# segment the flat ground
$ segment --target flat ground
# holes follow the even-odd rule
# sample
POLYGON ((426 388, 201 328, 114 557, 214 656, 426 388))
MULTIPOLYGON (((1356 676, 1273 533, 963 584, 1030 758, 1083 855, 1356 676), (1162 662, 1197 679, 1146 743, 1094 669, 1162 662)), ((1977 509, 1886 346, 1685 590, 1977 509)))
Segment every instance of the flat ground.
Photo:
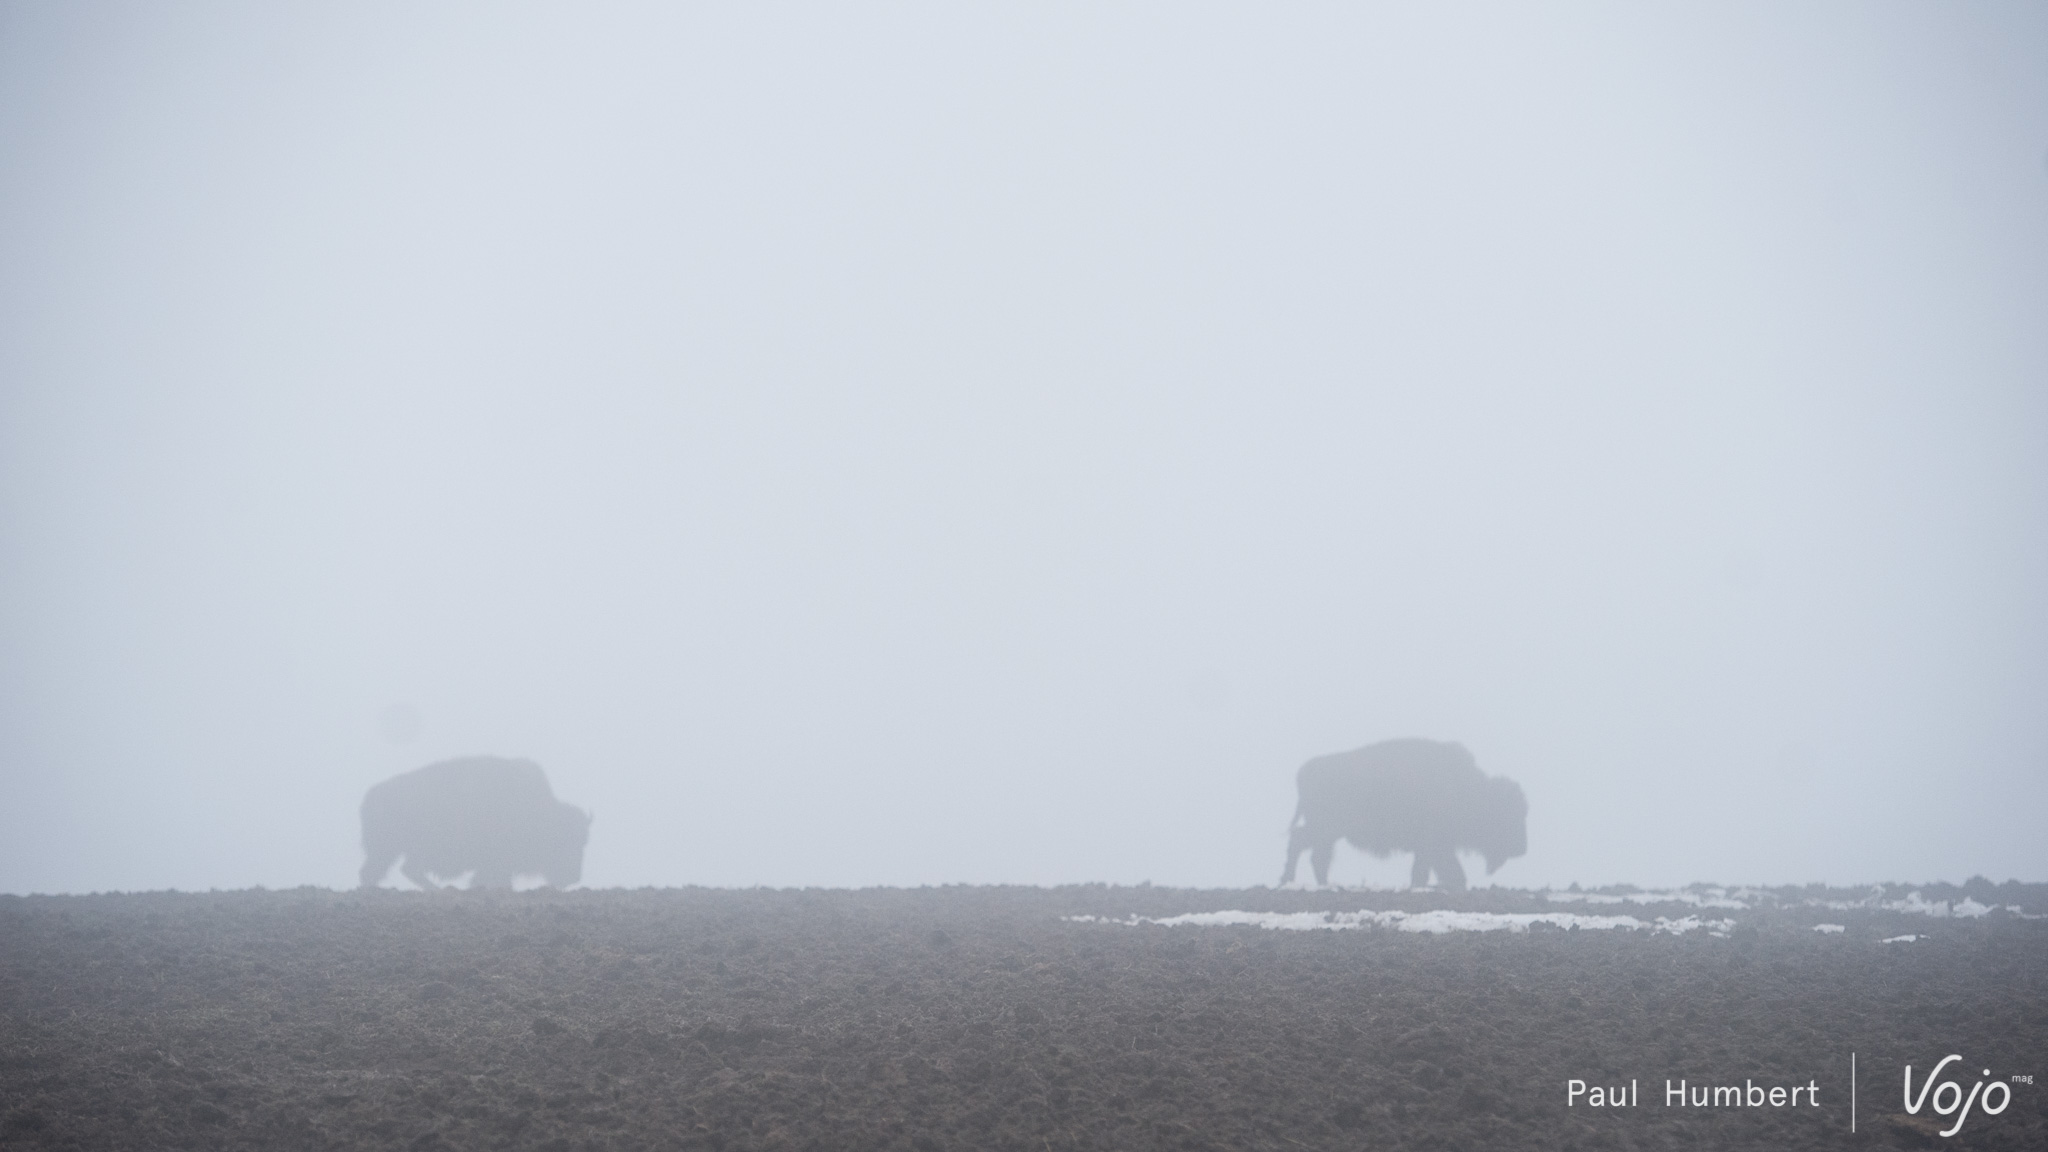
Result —
MULTIPOLYGON (((0 898, 0 1146, 72 1148, 966 1149, 1357 1148, 2048 1147, 2048 922, 2005 911, 2048 912, 2048 887, 1971 888, 1990 914, 1935 917, 1904 903, 1911 889, 1740 893, 1740 909, 1651 900, 1568 904, 1533 893, 1202 891, 1152 888, 341 893, 320 890, 0 898), (1440 909, 1725 918, 1724 935, 1593 929, 1425 933, 1389 926, 1330 932, 1126 922, 1227 909, 1270 912, 1440 909), (2011 1094, 2001 1115, 1971 1114, 1954 1142, 1935 1135, 1953 1119, 1901 1109, 1902 1064, 1919 1074, 1952 1051, 1964 1057, 1945 1071, 1967 1093, 1989 1068, 2011 1094), (1817 1086, 1818 1106, 1666 1108, 1665 1079, 1697 1085, 1817 1086), (1635 1108, 1567 1106, 1568 1080, 1638 1087, 1635 1108), (1850 1053, 1858 1059, 1857 1133, 1850 1133, 1850 1053)), ((1923 903, 1962 901, 1962 889, 1921 888, 1923 903)))

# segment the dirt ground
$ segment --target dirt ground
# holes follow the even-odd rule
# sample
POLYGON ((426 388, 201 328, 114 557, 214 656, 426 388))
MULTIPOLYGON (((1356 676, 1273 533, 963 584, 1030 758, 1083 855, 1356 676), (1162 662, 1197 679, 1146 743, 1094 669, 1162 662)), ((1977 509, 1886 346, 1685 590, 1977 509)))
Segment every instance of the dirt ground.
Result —
MULTIPOLYGON (((1975 892, 1997 912, 1958 919, 1887 907, 1909 894, 1776 889, 1736 912, 1674 904, 1560 905, 1528 892, 1412 893, 1137 888, 349 893, 319 890, 0 898, 0 1145, 10 1148, 1041 1149, 2048 1147, 2048 1086, 2009 1081, 2048 1072, 2048 922, 2004 911, 2048 912, 2048 885, 1975 892), (1727 935, 1536 927, 1526 932, 1300 931, 1096 921, 1211 911, 1435 910, 1728 917, 1727 935), (1918 1075, 1953 1051, 1946 1078, 2007 1082, 2010 1105, 1943 1140, 1931 1106, 1903 1114, 1902 1064, 1918 1075), (1665 1106, 1666 1079, 1697 1085, 1814 1086, 1818 1105, 1700 1108, 1665 1106), (1566 1098, 1568 1080, 1638 1088, 1635 1107, 1595 1108, 1566 1098), (1850 1053, 1858 1065, 1857 1132, 1850 1133, 1850 1053)), ((1963 890, 1920 887, 1925 901, 1961 901, 1963 890)))

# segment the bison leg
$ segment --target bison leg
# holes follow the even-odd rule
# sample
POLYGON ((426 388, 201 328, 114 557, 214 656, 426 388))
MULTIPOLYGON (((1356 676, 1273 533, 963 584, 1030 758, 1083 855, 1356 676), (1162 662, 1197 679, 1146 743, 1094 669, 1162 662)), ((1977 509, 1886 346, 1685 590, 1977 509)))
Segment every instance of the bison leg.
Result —
POLYGON ((1466 891, 1467 886, 1466 876, 1454 850, 1445 850, 1434 867, 1441 886, 1449 891, 1456 892, 1466 891))
POLYGON ((487 889, 508 890, 513 887, 514 873, 509 869, 494 866, 478 869, 471 879, 470 889, 487 889))
POLYGON ((425 865, 417 862, 409 854, 400 867, 401 874, 423 890, 431 891, 441 887, 434 880, 425 865))
POLYGON ((360 873, 360 883, 363 888, 373 888, 379 885, 397 860, 399 853, 395 850, 380 850, 367 853, 365 862, 360 873))
POLYGON ((1464 891, 1466 887, 1466 877, 1453 849, 1440 847, 1417 851, 1411 874, 1411 887, 1427 887, 1431 871, 1435 872, 1440 887, 1450 891, 1464 891))
POLYGON ((1336 836, 1316 831, 1304 822, 1296 824, 1291 832, 1286 864, 1281 881, 1282 885, 1293 882, 1299 857, 1304 850, 1310 853, 1311 863, 1319 885, 1326 885, 1329 866, 1332 858, 1336 836))

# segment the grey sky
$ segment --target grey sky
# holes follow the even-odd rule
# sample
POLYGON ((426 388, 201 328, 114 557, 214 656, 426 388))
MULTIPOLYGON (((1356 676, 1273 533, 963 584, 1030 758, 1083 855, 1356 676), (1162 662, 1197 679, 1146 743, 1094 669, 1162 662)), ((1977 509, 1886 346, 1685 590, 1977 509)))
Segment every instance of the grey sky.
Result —
MULTIPOLYGON (((1167 5, 292 6, 0 5, 0 891, 351 883, 363 789, 428 760, 480 751, 539 759, 562 796, 593 809, 590 885, 1140 881, 1241 886, 1277 878, 1301 761, 1395 735, 1461 740, 1530 796, 1530 848, 1495 883, 2048 878, 2048 98, 2048 10, 2036 5, 1349 6, 1167 5)), ((1339 880, 1406 875, 1343 853, 1339 880)))

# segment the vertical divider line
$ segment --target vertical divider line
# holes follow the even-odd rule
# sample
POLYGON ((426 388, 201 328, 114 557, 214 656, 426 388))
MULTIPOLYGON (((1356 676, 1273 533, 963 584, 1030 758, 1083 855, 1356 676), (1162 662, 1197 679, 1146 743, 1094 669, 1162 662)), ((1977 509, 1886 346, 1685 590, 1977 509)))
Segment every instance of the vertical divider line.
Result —
POLYGON ((1852 1135, 1856 1130, 1856 1055, 1852 1050, 1852 1135))

